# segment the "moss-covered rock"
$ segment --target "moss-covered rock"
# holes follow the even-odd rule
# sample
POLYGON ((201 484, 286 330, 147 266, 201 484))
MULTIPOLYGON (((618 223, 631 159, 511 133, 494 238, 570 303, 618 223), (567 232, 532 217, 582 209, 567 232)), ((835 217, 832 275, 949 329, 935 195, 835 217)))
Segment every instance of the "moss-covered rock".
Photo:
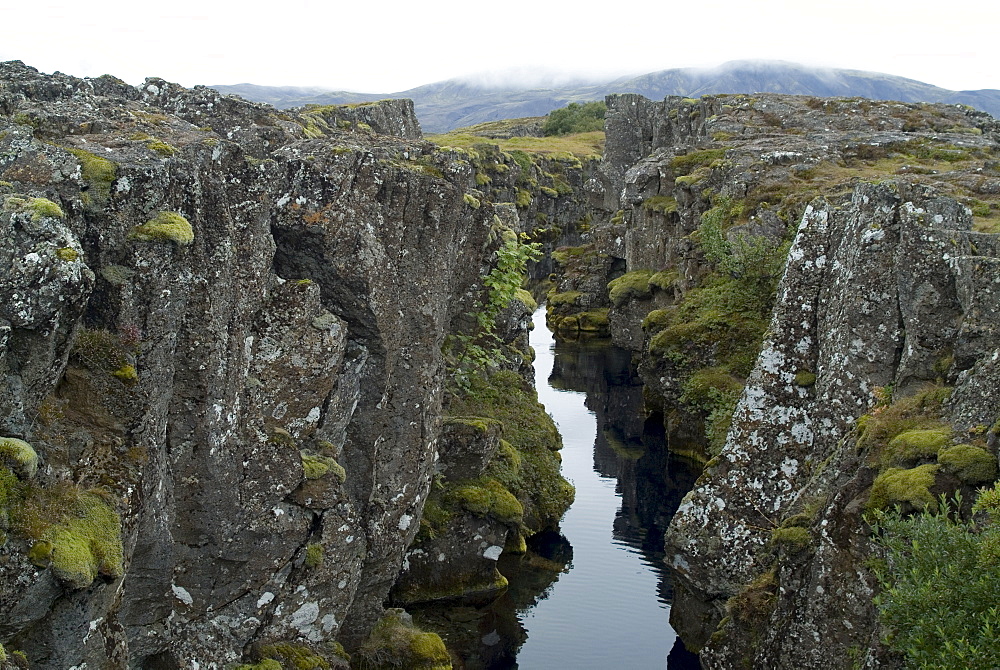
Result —
POLYGON ((437 634, 423 631, 414 626, 409 615, 400 609, 389 609, 376 625, 368 639, 354 654, 355 659, 360 662, 361 667, 373 670, 396 670, 402 668, 417 670, 449 670, 452 666, 450 657, 442 639, 437 634))
POLYGON ((120 577, 123 570, 123 550, 120 518, 99 493, 63 487, 59 490, 43 492, 25 505, 21 515, 27 517, 27 534, 35 540, 28 557, 39 567, 51 567, 55 576, 77 588, 89 586, 98 576, 120 577))
POLYGON ((38 466, 38 455, 30 444, 17 438, 5 437, 0 439, 0 461, 9 468, 22 479, 32 479, 36 473, 38 466))
POLYGON ((928 429, 909 430, 901 433, 891 439, 881 455, 880 461, 883 466, 903 466, 914 465, 922 460, 935 458, 940 450, 947 445, 950 439, 951 431, 947 426, 928 429))
POLYGON ((961 444, 941 449, 938 455, 938 462, 942 467, 943 471, 953 474, 966 484, 975 485, 987 484, 997 479, 998 471, 997 457, 985 449, 967 444, 961 444))
POLYGON ((146 242, 171 242, 179 246, 186 246, 192 244, 194 240, 194 233, 190 222, 183 216, 176 212, 159 212, 156 216, 140 226, 133 228, 129 235, 130 239, 146 242))
POLYGON ((651 270, 643 269, 627 273, 608 283, 609 298, 614 306, 621 306, 626 300, 646 298, 652 294, 649 283, 650 279, 655 273, 651 270))
POLYGON ((931 489, 935 483, 935 477, 941 466, 937 464, 925 464, 912 469, 890 468, 876 478, 870 490, 868 505, 868 509, 884 509, 898 505, 906 512, 920 510, 927 508, 937 511, 937 500, 931 489))

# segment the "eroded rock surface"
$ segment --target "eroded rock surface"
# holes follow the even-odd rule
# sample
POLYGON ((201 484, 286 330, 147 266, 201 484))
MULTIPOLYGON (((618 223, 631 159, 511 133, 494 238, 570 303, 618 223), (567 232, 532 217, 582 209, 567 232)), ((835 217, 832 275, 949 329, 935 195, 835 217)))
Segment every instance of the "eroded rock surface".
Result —
POLYGON ((503 227, 518 228, 512 209, 464 197, 475 185, 469 164, 419 139, 419 127, 407 102, 290 112, 152 79, 135 88, 109 76, 91 80, 41 74, 17 61, 0 65, 0 261, 0 365, 5 389, 0 398, 0 434, 30 442, 42 460, 37 476, 18 490, 25 506, 51 491, 86 502, 94 489, 120 518, 120 528, 93 529, 121 542, 118 556, 96 558, 94 581, 72 585, 54 576, 68 550, 55 539, 42 554, 39 537, 63 527, 64 518, 32 532, 16 510, 3 552, 0 635, 39 667, 226 667, 241 660, 253 643, 284 640, 321 647, 335 640, 360 642, 375 623, 416 531, 435 467, 445 375, 441 345, 478 297, 503 227))

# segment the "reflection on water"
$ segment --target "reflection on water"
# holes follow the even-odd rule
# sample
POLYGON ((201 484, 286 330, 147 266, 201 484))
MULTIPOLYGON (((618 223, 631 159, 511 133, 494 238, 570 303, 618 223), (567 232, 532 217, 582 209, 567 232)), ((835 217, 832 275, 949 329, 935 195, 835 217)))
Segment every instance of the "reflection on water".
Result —
POLYGON ((577 486, 576 500, 561 523, 562 535, 553 533, 531 538, 526 556, 501 556, 498 567, 511 584, 502 597, 484 607, 410 608, 421 623, 444 631, 448 646, 464 658, 455 668, 494 670, 604 669, 617 667, 683 670, 699 667, 696 657, 686 652, 667 622, 672 594, 668 573, 663 564, 663 535, 670 518, 698 475, 687 463, 668 454, 660 419, 646 420, 642 412, 642 386, 632 369, 630 354, 605 343, 554 343, 544 324, 544 310, 538 310, 532 335, 539 398, 558 424, 563 438, 563 474, 577 486))

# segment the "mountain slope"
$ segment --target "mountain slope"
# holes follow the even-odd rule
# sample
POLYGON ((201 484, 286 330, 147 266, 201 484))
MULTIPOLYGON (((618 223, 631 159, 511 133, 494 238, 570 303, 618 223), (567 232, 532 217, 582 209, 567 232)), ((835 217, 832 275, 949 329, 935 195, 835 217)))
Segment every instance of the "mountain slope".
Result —
POLYGON ((652 99, 661 99, 669 95, 696 97, 707 94, 768 92, 833 97, 855 97, 912 102, 940 102, 969 105, 1000 117, 1000 91, 991 89, 971 91, 953 91, 902 77, 856 70, 818 68, 777 61, 733 61, 712 69, 678 68, 618 79, 606 83, 552 88, 485 87, 456 79, 434 83, 391 94, 372 94, 325 91, 311 88, 269 87, 246 84, 212 87, 219 91, 286 108, 310 104, 346 104, 392 97, 412 98, 423 129, 427 132, 440 132, 494 120, 541 115, 572 102, 598 100, 611 93, 637 93, 652 99))

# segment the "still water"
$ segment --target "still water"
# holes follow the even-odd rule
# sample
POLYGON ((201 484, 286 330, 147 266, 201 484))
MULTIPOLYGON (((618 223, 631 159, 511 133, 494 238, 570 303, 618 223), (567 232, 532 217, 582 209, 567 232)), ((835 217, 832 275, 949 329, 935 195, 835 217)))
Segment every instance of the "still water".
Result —
POLYGON ((511 584, 501 596, 487 605, 455 604, 411 608, 419 623, 442 633, 450 649, 461 657, 454 667, 464 670, 604 670, 624 668, 631 670, 695 670, 698 660, 685 650, 668 623, 672 590, 663 561, 663 535, 671 516, 698 475, 692 465, 668 453, 660 417, 644 417, 641 383, 634 372, 629 352, 612 346, 606 341, 579 343, 555 342, 545 325, 544 308, 535 313, 531 340, 539 399, 556 421, 563 439, 563 474, 576 485, 576 499, 561 522, 561 531, 528 538, 529 551, 524 555, 502 555, 497 566, 511 584))
POLYGON ((517 667, 523 670, 554 668, 592 669, 623 668, 680 670, 698 666, 694 657, 684 652, 669 624, 670 595, 669 576, 663 568, 662 538, 666 523, 696 475, 685 463, 668 458, 659 419, 648 426, 642 414, 641 384, 632 371, 629 353, 606 344, 555 343, 545 325, 544 308, 535 313, 531 342, 535 352, 536 385, 540 399, 556 422, 563 439, 563 474, 577 486, 576 500, 561 523, 562 534, 572 548, 572 562, 535 604, 518 614, 528 637, 517 654, 517 667))

